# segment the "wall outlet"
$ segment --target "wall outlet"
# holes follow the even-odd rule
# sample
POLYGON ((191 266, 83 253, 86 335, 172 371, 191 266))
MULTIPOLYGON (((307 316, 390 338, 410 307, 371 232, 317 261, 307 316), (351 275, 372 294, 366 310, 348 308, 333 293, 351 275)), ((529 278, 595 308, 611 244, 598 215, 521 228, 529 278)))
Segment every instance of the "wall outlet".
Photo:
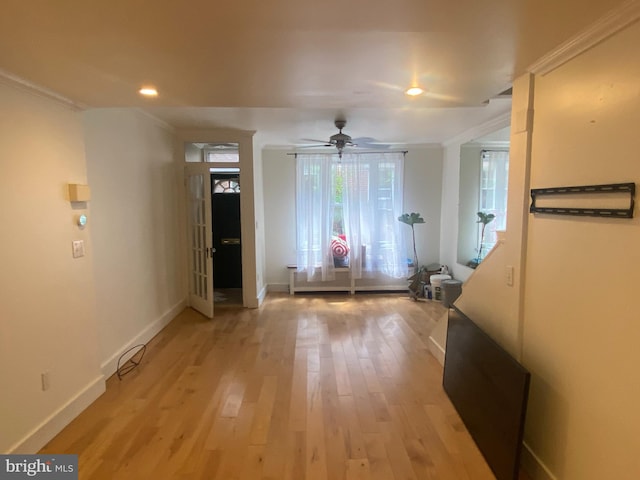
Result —
POLYGON ((41 383, 42 391, 47 391, 50 387, 50 372, 48 371, 44 371, 46 372, 41 373, 41 383))
POLYGON ((510 265, 507 265, 505 269, 505 277, 506 285, 509 286, 513 286, 514 282, 514 267, 510 265))

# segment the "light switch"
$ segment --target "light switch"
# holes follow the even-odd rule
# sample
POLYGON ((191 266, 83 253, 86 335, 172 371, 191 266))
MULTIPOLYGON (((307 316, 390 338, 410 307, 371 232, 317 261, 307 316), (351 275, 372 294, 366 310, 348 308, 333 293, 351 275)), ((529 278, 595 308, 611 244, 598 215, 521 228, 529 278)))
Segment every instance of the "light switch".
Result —
POLYGON ((514 282, 514 267, 510 265, 507 265, 505 269, 505 277, 506 285, 509 286, 513 286, 514 282))
POLYGON ((82 240, 74 240, 72 243, 73 258, 77 258, 82 257, 85 255, 84 241, 82 240))

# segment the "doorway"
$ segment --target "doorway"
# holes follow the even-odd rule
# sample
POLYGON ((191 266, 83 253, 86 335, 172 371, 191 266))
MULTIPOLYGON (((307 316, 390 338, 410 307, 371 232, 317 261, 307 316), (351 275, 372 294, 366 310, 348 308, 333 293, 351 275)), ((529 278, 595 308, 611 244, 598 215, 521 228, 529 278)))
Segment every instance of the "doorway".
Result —
POLYGON ((212 225, 214 256, 213 263, 214 285, 214 303, 219 304, 242 304, 242 254, 240 196, 240 178, 239 173, 217 173, 211 173, 212 219, 212 225))
MULTIPOLYGON (((259 307, 266 291, 259 283, 258 258, 259 251, 256 247, 256 225, 254 175, 253 137, 255 132, 229 129, 200 129, 196 130, 180 130, 176 136, 176 153, 184 163, 184 178, 186 190, 185 218, 187 255, 186 270, 189 286, 188 305, 212 319, 214 308, 228 304, 215 302, 218 285, 214 285, 214 256, 217 262, 223 261, 222 254, 215 256, 213 240, 213 211, 212 174, 231 174, 236 178, 241 178, 243 184, 240 194, 241 226, 240 258, 238 270, 242 287, 237 291, 241 298, 233 307, 255 308, 259 307)), ((219 238, 238 238, 233 235, 223 236, 219 238)), ((224 277, 216 279, 224 284, 224 277)))

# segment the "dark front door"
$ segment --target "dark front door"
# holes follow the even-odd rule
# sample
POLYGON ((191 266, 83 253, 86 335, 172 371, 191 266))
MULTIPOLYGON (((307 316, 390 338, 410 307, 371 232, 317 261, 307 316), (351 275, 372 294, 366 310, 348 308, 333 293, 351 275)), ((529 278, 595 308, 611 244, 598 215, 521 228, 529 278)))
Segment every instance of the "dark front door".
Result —
POLYGON ((242 288, 241 241, 240 214, 240 199, 238 175, 218 174, 212 174, 212 212, 213 244, 215 251, 213 260, 214 276, 214 288, 242 288))

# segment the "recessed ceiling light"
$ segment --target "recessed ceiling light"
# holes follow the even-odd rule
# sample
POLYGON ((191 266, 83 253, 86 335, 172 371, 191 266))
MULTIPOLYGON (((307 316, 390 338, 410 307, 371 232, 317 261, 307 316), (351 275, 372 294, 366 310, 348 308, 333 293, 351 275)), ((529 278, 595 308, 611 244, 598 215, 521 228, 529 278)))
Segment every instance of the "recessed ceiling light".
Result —
POLYGON ((420 95, 424 93, 424 91, 422 88, 415 86, 413 87, 411 87, 406 90, 405 93, 410 96, 416 96, 420 95))
POLYGON ((144 87, 139 90, 140 94, 144 96, 150 97, 154 97, 158 95, 158 93, 156 89, 152 87, 144 87))

